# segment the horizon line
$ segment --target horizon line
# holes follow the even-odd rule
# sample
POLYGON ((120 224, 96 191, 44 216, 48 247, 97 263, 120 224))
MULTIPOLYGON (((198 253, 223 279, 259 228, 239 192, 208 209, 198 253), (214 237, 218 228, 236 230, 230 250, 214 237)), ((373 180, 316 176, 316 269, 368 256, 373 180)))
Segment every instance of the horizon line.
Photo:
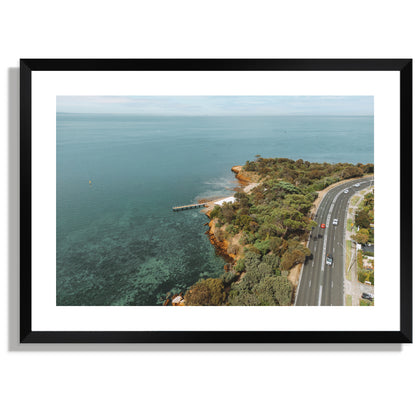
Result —
POLYGON ((102 115, 127 115, 148 116, 152 116, 173 117, 177 116, 196 117, 216 117, 239 116, 244 116, 261 117, 268 116, 272 117, 281 116, 309 116, 340 117, 374 117, 374 114, 315 114, 317 113, 309 114, 284 113, 276 114, 249 114, 245 113, 225 114, 195 114, 181 113, 173 114, 151 113, 146 114, 142 113, 124 112, 125 113, 119 112, 76 112, 60 111, 56 111, 56 114, 69 114, 102 115))

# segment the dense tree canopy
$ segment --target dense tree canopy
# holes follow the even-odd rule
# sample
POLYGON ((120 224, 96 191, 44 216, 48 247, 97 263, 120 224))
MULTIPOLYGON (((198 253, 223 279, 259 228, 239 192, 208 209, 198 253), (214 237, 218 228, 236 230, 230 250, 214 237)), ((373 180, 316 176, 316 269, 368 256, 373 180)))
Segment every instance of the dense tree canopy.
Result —
MULTIPOLYGON (((236 282, 234 278, 207 280, 218 280, 222 283, 198 283, 192 287, 192 294, 185 297, 187 304, 220 304, 224 303, 232 305, 286 305, 291 303, 292 287, 286 276, 288 270, 298 264, 303 263, 310 252, 306 247, 306 241, 310 231, 317 224, 310 218, 310 211, 318 191, 336 182, 373 172, 373 165, 339 163, 335 164, 323 163, 314 163, 300 159, 296 161, 286 158, 265 159, 258 155, 256 161, 247 161, 242 170, 249 172, 255 172, 260 180, 260 184, 248 194, 241 192, 235 193, 235 202, 216 206, 209 215, 218 224, 213 233, 219 241, 234 237, 238 238, 238 246, 233 243, 228 247, 229 254, 238 254, 239 258, 232 270, 241 277, 236 282)), ((373 220, 373 212, 370 198, 366 198, 363 212, 357 212, 356 222, 363 228, 367 228, 373 220)), ((356 236, 362 241, 371 239, 371 233, 362 232, 356 236)))

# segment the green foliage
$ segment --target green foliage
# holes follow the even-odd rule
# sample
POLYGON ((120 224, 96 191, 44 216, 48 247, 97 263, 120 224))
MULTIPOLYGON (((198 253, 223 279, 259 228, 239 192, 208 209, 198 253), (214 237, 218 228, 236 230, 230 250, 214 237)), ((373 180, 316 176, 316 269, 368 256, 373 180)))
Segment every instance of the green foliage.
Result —
POLYGON ((276 237, 272 237, 269 241, 269 247, 272 252, 276 254, 279 252, 281 246, 283 241, 282 238, 276 237))
POLYGON ((284 181, 279 181, 276 185, 274 189, 280 190, 278 189, 280 189, 284 191, 286 193, 293 194, 297 194, 301 193, 300 189, 294 185, 288 182, 284 181))
POLYGON ((369 232, 367 229, 363 228, 362 228, 354 235, 352 237, 353 240, 361 244, 366 244, 369 240, 369 232))
POLYGON ((246 268, 244 259, 239 259, 236 263, 234 267, 234 269, 237 273, 241 273, 244 272, 246 268))
POLYGON ((258 254, 254 253, 250 251, 247 251, 245 254, 244 262, 245 260, 246 269, 249 270, 257 268, 260 263, 261 259, 261 256, 258 254))
POLYGON ((217 279, 209 278, 204 280, 201 280, 194 284, 186 293, 184 297, 186 305, 193 306, 214 306, 221 305, 225 302, 226 295, 224 291, 224 284, 222 279, 217 279))
POLYGON ((270 251, 270 241, 268 240, 257 240, 254 245, 254 247, 258 249, 261 254, 264 255, 269 251, 270 251))
POLYGON ((230 234, 230 235, 234 235, 238 233, 239 232, 239 228, 236 226, 232 224, 228 224, 226 228, 226 232, 230 234))
POLYGON ((231 305, 242 306, 273 306, 275 305, 286 306, 290 305, 293 289, 290 283, 286 277, 278 276, 266 276, 258 283, 253 285, 251 289, 245 286, 234 284, 230 293, 229 301, 231 305))
POLYGON ((237 279, 238 276, 234 273, 230 272, 225 272, 227 273, 223 273, 220 278, 223 282, 225 286, 228 286, 237 279))
POLYGON ((365 283, 364 282, 367 278, 367 276, 365 272, 363 271, 359 271, 358 274, 358 279, 361 283, 365 283))
POLYGON ((360 177, 363 176, 363 171, 360 167, 352 166, 347 166, 343 171, 341 176, 342 176, 343 179, 347 179, 356 177, 360 177))
POLYGON ((230 202, 226 203, 223 203, 221 206, 221 210, 222 218, 224 218, 224 221, 228 223, 232 222, 233 218, 234 220, 235 214, 233 204, 230 202))
POLYGON ((360 210, 356 212, 355 217, 355 224, 361 228, 369 228, 370 224, 370 218, 368 212, 365 210, 360 210))
POLYGON ((220 216, 221 209, 219 205, 215 205, 213 209, 210 213, 210 215, 209 213, 211 219, 218 218, 219 214, 220 216))
POLYGON ((270 265, 271 268, 273 273, 275 273, 278 271, 280 260, 278 256, 271 253, 270 254, 263 256, 262 262, 266 264, 270 265))

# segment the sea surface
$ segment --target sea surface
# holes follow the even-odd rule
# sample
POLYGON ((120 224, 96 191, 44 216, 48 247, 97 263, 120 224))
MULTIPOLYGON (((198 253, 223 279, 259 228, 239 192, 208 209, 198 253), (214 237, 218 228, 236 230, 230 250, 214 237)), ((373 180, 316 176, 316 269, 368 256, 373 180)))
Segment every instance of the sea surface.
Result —
POLYGON ((201 198, 212 196, 229 196, 236 185, 235 179, 230 169, 234 165, 241 165, 259 154, 263 157, 285 157, 313 162, 330 162, 372 163, 374 151, 373 117, 306 116, 228 117, 166 117, 154 116, 57 113, 57 305, 161 305, 168 294, 182 292, 202 277, 218 277, 223 273, 224 260, 216 255, 205 233, 208 218, 198 210, 172 212, 172 206, 194 203, 201 198))

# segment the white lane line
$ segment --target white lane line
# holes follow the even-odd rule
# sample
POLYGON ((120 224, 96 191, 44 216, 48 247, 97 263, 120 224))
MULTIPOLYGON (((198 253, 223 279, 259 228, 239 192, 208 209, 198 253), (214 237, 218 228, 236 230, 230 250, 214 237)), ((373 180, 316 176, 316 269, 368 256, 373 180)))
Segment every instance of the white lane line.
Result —
POLYGON ((320 287, 319 298, 318 302, 318 306, 321 306, 322 290, 323 288, 322 284, 320 287))
POLYGON ((333 281, 331 281, 331 288, 333 288, 333 281))
POLYGON ((311 280, 309 280, 309 289, 311 286, 311 280))

